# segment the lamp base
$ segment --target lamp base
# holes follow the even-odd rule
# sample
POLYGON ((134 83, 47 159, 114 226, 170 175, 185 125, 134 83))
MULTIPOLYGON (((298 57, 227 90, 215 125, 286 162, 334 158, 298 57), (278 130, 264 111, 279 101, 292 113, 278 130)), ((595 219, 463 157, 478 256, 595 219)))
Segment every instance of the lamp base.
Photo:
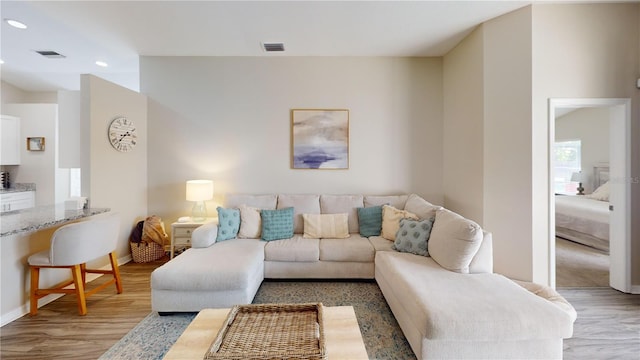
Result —
POLYGON ((192 209, 192 221, 197 222, 203 221, 206 219, 207 215, 206 205, 204 201, 196 201, 192 209))
POLYGON ((580 181, 579 185, 576 190, 578 191, 577 195, 585 195, 584 193, 584 189, 581 182, 580 181))

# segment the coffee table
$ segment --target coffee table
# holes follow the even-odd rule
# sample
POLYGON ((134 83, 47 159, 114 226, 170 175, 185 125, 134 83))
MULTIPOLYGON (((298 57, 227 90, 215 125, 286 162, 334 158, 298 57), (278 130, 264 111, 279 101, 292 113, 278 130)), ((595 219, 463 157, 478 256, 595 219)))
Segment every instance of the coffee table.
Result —
MULTIPOLYGON (((323 312, 324 324, 324 331, 326 342, 326 349, 329 359, 347 359, 351 360, 368 359, 368 357, 359 328, 353 307, 349 306, 340 306, 338 307, 325 307, 323 312)), ((203 309, 194 319, 177 341, 165 355, 164 360, 178 360, 193 359, 202 360, 211 345, 228 314, 230 309, 203 309)))

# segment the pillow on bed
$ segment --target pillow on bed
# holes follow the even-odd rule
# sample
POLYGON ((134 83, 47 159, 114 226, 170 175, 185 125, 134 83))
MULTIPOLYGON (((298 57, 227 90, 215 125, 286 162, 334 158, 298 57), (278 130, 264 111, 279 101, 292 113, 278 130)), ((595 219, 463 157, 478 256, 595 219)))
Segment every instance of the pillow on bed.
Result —
POLYGON ((585 195, 586 198, 603 201, 609 201, 610 189, 609 181, 608 181, 602 185, 595 190, 592 194, 585 195))

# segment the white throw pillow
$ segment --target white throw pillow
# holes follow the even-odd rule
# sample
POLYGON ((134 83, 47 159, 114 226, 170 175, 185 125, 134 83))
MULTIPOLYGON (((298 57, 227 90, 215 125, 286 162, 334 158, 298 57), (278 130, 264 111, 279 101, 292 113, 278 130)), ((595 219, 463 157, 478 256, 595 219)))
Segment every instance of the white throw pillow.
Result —
POLYGON ((586 198, 588 198, 601 201, 609 201, 610 191, 610 184, 608 180, 607 182, 600 186, 591 194, 585 195, 586 198))
POLYGON ((348 217, 348 213, 341 213, 339 214, 304 214, 302 215, 304 222, 304 232, 303 237, 306 238, 349 238, 348 217))
POLYGON ((483 238, 483 232, 481 228, 478 224, 459 215, 453 212, 443 208, 436 211, 436 215, 432 230, 428 244, 428 251, 431 257, 442 267, 449 270, 461 273, 469 273, 469 265, 479 249, 483 238))
POLYGON ((262 224, 260 210, 259 208, 248 206, 243 204, 239 206, 240 214, 240 228, 237 237, 240 238, 254 238, 259 239, 261 236, 261 230, 262 224))
POLYGON ((414 220, 419 220, 418 216, 408 211, 398 209, 392 206, 388 205, 383 205, 382 210, 382 225, 381 236, 386 239, 391 241, 395 241, 397 232, 399 228, 400 224, 400 220, 403 218, 408 218, 414 220))
POLYGON ((423 220, 427 220, 435 216, 437 210, 443 208, 440 206, 434 205, 425 200, 417 194, 410 194, 404 208, 403 209, 416 215, 423 220))

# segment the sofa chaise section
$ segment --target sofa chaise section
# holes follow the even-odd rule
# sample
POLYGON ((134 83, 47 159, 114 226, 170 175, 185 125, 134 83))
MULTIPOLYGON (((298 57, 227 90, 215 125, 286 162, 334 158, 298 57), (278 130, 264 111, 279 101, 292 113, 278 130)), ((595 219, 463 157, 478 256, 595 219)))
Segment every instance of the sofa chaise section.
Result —
POLYGON ((528 291, 514 282, 500 275, 481 271, 487 266, 482 259, 476 259, 476 264, 470 268, 470 274, 462 274, 444 269, 431 258, 396 252, 377 252, 376 257, 376 280, 414 352, 419 358, 450 359, 562 359, 562 340, 572 336, 574 315, 549 301, 528 291))
POLYGON ((201 248, 191 248, 155 270, 151 276, 152 310, 159 312, 193 312, 208 308, 224 308, 239 304, 250 304, 264 278, 264 242, 253 239, 236 239, 236 240, 217 243, 213 246, 201 248))

